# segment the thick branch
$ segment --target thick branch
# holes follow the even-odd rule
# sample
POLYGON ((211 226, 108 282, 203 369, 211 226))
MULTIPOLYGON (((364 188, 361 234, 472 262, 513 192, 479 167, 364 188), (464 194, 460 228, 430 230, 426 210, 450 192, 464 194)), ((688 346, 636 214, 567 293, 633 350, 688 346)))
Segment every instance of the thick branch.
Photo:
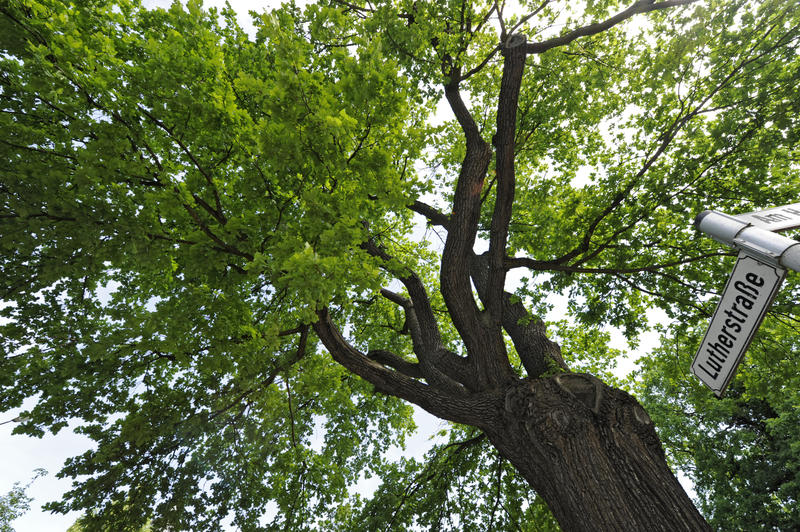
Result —
POLYGON ((424 340, 414 306, 411 300, 386 289, 382 289, 381 294, 389 300, 404 308, 406 319, 406 324, 411 335, 414 352, 420 362, 417 371, 421 371, 421 377, 426 379, 430 384, 437 384, 456 393, 462 393, 462 385, 471 390, 476 390, 475 380, 469 370, 466 359, 444 348, 440 341, 434 344, 427 345, 424 340))
POLYGON ((499 327, 501 323, 502 296, 505 282, 505 269, 503 264, 515 192, 515 144, 516 122, 519 95, 525 63, 525 37, 521 35, 511 35, 503 51, 505 56, 497 112, 497 128, 495 136, 496 158, 496 197, 490 230, 488 282, 486 292, 485 307, 492 325, 499 327))
POLYGON ((500 420, 504 398, 500 393, 494 391, 485 393, 456 396, 443 392, 435 387, 427 385, 399 372, 391 370, 362 354, 346 341, 331 320, 327 308, 317 312, 318 320, 312 327, 333 358, 341 365, 370 383, 380 392, 403 399, 418 405, 433 415, 453 422, 478 426, 500 420))
MULTIPOLYGON (((471 390, 477 389, 469 371, 465 359, 444 348, 438 326, 424 285, 419 277, 413 271, 407 270, 404 274, 397 277, 403 283, 410 295, 410 300, 387 289, 380 290, 383 296, 404 308, 407 323, 411 335, 414 351, 420 363, 420 368, 426 380, 454 393, 464 393, 464 386, 471 390)), ((392 260, 386 251, 372 240, 368 240, 363 246, 369 253, 386 261, 392 260)))
POLYGON ((380 294, 390 301, 406 309, 412 307, 412 302, 408 299, 394 292, 387 289, 382 289, 380 294))
POLYGON ((367 353, 367 357, 395 370, 409 377, 417 379, 422 379, 423 375, 421 370, 419 364, 407 361, 398 355, 388 350, 381 349, 377 350, 371 350, 367 353))
MULTIPOLYGON (((415 272, 407 269, 404 273, 398 275, 398 279, 402 282, 409 294, 413 307, 416 320, 419 325, 419 336, 418 341, 428 350, 441 345, 441 337, 425 286, 415 272)), ((391 256, 373 240, 371 239, 363 244, 363 248, 370 254, 387 262, 391 260, 391 256)), ((393 300, 387 291, 383 295, 401 306, 408 307, 402 302, 393 300)))
MULTIPOLYGON (((509 335, 528 375, 533 378, 540 376, 551 368, 553 362, 566 371, 569 371, 561 355, 560 347, 547 337, 544 324, 541 319, 531 316, 521 302, 512 303, 511 293, 503 292, 502 297, 502 323, 503 327, 509 335)), ((488 284, 488 258, 486 254, 478 256, 473 254, 471 269, 473 281, 481 298, 486 297, 488 284)))
POLYGON ((460 93, 459 80, 460 74, 457 70, 451 73, 451 81, 445 87, 445 96, 455 116, 465 135, 469 152, 470 145, 475 149, 483 147, 488 150, 488 146, 481 136, 477 125, 462 98, 460 93))
POLYGON ((539 54, 551 49, 566 45, 579 38, 594 35, 603 32, 637 14, 692 4, 698 0, 670 0, 657 3, 645 0, 637 2, 627 9, 604 21, 579 28, 561 36, 540 42, 527 44, 526 51, 529 54, 539 54))
POLYGON ((451 221, 448 216, 442 213, 433 207, 417 200, 412 204, 407 206, 409 209, 427 218, 431 224, 441 226, 447 230, 451 221))
POLYGON ((453 207, 442 257, 440 276, 441 292, 454 324, 466 346, 475 374, 482 386, 492 387, 513 377, 513 371, 509 365, 501 332, 488 330, 473 295, 469 271, 469 258, 473 252, 480 214, 480 197, 491 156, 491 149, 481 136, 459 93, 458 84, 452 82, 445 87, 445 95, 466 137, 466 152, 455 189, 453 207))
POLYGON ((381 289, 381 295, 404 309, 406 325, 411 337, 414 351, 420 358, 425 351, 426 343, 412 301, 387 289, 381 289))

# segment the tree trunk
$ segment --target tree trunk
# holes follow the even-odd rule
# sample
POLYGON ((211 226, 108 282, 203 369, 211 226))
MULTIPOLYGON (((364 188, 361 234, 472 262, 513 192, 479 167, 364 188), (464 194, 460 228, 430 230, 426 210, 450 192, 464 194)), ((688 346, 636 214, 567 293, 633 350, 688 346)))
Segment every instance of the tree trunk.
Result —
POLYGON ((562 374, 547 378, 523 381, 507 390, 502 423, 492 425, 487 434, 500 453, 514 465, 549 506, 564 531, 659 530, 671 532, 711 530, 667 465, 661 445, 649 416, 633 397, 625 392, 608 386, 593 376, 582 374, 562 374))

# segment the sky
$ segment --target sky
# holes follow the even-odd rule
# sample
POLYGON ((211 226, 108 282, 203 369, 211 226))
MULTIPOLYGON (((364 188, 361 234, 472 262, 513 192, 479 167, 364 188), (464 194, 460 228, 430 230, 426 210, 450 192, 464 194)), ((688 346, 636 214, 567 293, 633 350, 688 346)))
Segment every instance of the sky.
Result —
MULTIPOLYGON (((74 434, 71 427, 64 428, 58 435, 48 435, 40 439, 11 435, 14 424, 11 420, 31 404, 26 404, 23 408, 0 414, 0 494, 6 494, 16 481, 26 485, 34 475, 37 468, 45 468, 49 473, 45 476, 35 480, 28 490, 28 494, 34 498, 30 511, 13 523, 16 532, 64 531, 81 515, 76 512, 62 516, 45 513, 40 507, 42 503, 58 499, 71 487, 71 479, 59 479, 55 476, 66 459, 84 452, 93 444, 88 438, 74 434)), ((443 422, 418 409, 416 419, 420 429, 417 435, 408 442, 406 454, 420 456, 434 443, 430 438, 444 426, 443 422)), ((239 16, 239 24, 251 34, 254 30, 248 12, 252 10, 259 12, 279 3, 274 0, 228 0, 239 16)), ((657 336, 653 333, 643 335, 638 352, 646 352, 656 344, 657 336)), ((611 330, 611 347, 625 351, 628 345, 619 332, 611 330)), ((150 8, 169 7, 171 0, 143 0, 144 5, 150 8)), ((633 359, 621 360, 618 370, 621 375, 627 374, 634 366, 633 359)), ((206 0, 203 6, 222 8, 225 4, 225 0, 206 0)), ((374 489, 379 479, 374 479, 369 483, 365 483, 358 487, 368 492, 374 489)), ((306 1, 296 1, 301 5, 306 1)))

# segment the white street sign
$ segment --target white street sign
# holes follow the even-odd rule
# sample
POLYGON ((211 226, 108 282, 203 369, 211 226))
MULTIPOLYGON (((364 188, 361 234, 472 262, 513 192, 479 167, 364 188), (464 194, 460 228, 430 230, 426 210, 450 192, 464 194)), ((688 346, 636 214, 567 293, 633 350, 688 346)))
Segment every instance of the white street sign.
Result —
POLYGON ((751 223, 756 226, 771 231, 780 231, 793 228, 800 227, 800 203, 788 205, 747 213, 735 215, 735 217, 744 221, 751 223))
POLYGON ((762 263, 742 251, 729 278, 704 338, 692 364, 692 372, 719 397, 724 391, 734 374, 739 363, 751 341, 786 274, 787 269, 762 263))

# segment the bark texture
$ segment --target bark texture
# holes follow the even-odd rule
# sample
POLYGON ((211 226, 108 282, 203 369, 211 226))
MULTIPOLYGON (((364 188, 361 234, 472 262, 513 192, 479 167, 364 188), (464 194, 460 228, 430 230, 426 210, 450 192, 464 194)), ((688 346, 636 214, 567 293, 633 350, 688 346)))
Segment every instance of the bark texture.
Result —
POLYGON ((670 531, 698 531, 710 529, 668 467, 661 445, 648 415, 635 399, 625 392, 609 387, 591 375, 572 373, 520 383, 506 391, 502 423, 486 431, 493 444, 521 473, 547 503, 561 526, 567 531, 657 530, 670 531))

